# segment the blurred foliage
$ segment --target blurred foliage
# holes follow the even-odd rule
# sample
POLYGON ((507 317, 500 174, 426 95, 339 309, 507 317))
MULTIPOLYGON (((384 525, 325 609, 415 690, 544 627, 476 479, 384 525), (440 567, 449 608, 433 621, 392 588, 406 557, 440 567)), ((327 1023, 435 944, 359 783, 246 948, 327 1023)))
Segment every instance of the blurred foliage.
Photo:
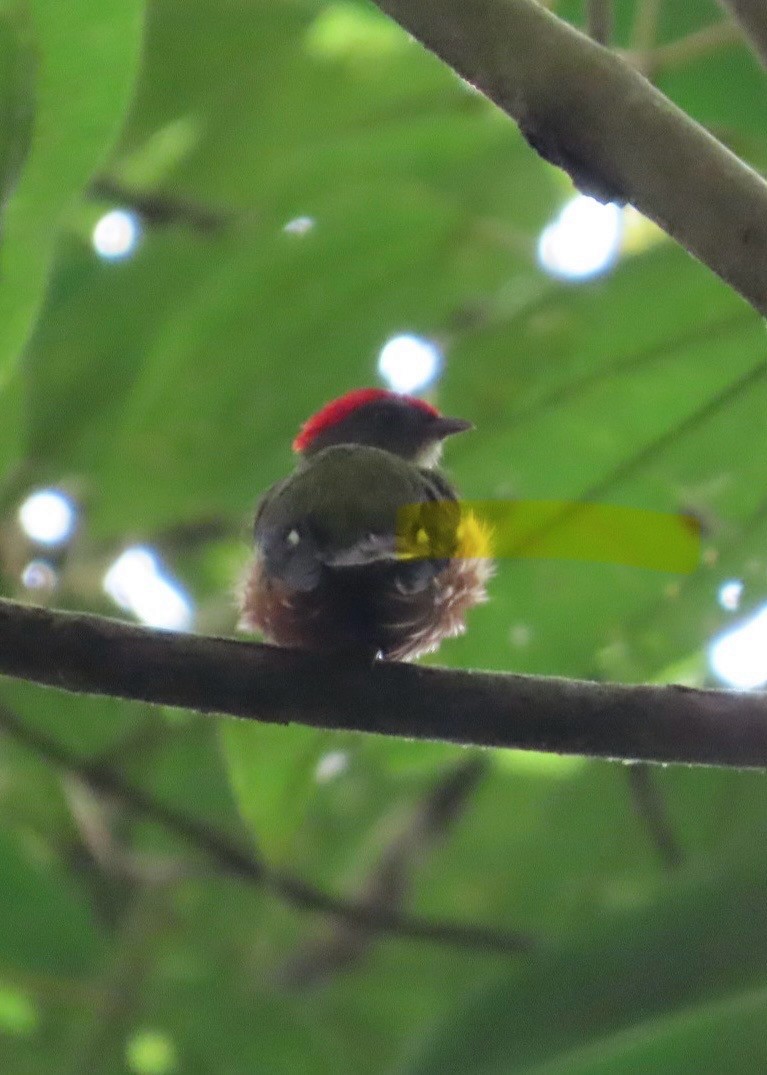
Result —
MULTIPOLYGON (((704 523, 704 566, 686 579, 612 566, 530 561, 504 562, 466 637, 445 646, 438 660, 456 666, 623 679, 704 681, 706 643, 737 615, 718 606, 717 589, 728 576, 745 581, 742 613, 766 600, 767 456, 759 440, 767 401, 764 325, 738 297, 666 239, 634 242, 609 276, 576 286, 549 280, 535 264, 536 236, 571 193, 561 175, 538 159, 508 120, 364 2, 311 0, 4 0, 0 5, 0 583, 18 598, 22 566, 40 552, 18 530, 15 511, 29 490, 52 483, 74 495, 82 511, 76 538, 57 558, 56 605, 114 611, 100 586, 104 570, 127 543, 151 543, 195 598, 199 630, 234 630, 232 591, 245 558, 249 516, 259 492, 291 466, 289 442, 300 421, 328 397, 376 379, 375 356, 389 335, 410 330, 440 341, 448 362, 433 396, 443 410, 472 418, 478 431, 448 447, 448 465, 467 496, 588 499, 660 511, 694 510, 704 523), (144 219, 135 256, 111 263, 95 256, 90 233, 104 211, 128 205, 144 219), (314 222, 303 234, 284 225, 303 216, 314 222)), ((761 1071, 767 1067, 766 792, 761 774, 659 769, 654 779, 685 858, 676 872, 664 869, 619 765, 500 752, 464 817, 416 876, 414 910, 423 915, 526 929, 541 938, 538 953, 520 959, 384 938, 360 966, 298 996, 278 983, 277 967, 311 934, 315 920, 212 869, 159 885, 124 875, 99 858, 60 776, 7 737, 0 746, 0 1066, 10 1072, 483 1072, 761 1071)), ((3 683, 0 698, 31 725, 82 752, 117 764, 152 793, 222 828, 250 833, 273 862, 337 893, 356 891, 397 825, 459 753, 441 745, 239 725, 3 683)), ((658 67, 657 84, 758 168, 767 166, 767 81, 743 45, 714 41, 658 67)), ((111 802, 90 821, 146 855, 193 853, 111 802)), ((664 0, 650 47, 678 41, 723 17, 715 1, 664 0)), ((617 45, 630 48, 638 13, 656 5, 616 0, 617 45)), ((583 3, 561 0, 557 12, 580 24, 583 3)))

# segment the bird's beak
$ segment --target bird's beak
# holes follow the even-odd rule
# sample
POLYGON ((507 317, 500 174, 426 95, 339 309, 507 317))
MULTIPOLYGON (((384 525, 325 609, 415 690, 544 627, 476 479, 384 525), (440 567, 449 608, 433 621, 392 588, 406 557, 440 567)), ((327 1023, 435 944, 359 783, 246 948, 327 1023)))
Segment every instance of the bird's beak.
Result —
POLYGON ((433 434, 440 440, 455 434, 473 429, 473 423, 464 419, 440 416, 434 420, 432 427, 433 434))

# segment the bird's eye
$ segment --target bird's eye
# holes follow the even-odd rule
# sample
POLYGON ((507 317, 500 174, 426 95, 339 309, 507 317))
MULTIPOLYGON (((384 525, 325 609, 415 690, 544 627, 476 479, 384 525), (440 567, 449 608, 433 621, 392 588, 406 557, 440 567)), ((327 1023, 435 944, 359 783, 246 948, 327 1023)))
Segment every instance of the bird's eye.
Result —
POLYGON ((286 533, 285 540, 287 545, 294 548, 300 543, 300 534, 296 528, 293 528, 286 533))

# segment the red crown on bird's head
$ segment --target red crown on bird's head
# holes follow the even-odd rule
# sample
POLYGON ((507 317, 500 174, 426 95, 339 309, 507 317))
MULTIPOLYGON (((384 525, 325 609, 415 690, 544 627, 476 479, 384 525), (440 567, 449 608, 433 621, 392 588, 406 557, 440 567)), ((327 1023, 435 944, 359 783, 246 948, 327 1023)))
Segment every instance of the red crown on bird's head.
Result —
POLYGON ((292 445, 294 451, 300 454, 304 452, 319 435, 337 425, 358 409, 377 402, 394 401, 419 410, 433 418, 440 418, 440 412, 425 400, 379 388, 362 388, 351 391, 327 404, 303 423, 292 445))

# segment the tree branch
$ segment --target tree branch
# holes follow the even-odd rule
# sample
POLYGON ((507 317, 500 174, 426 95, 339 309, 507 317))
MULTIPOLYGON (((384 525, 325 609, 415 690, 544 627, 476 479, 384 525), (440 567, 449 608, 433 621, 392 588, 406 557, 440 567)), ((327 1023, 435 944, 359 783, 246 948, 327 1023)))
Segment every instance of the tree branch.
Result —
POLYGON ((644 824, 661 861, 667 869, 676 869, 683 863, 682 850, 670 821, 663 796, 654 778, 654 774, 645 763, 627 765, 626 772, 632 801, 637 814, 644 824))
POLYGON ((381 906, 334 896, 292 875, 274 868, 254 852, 246 849, 203 821, 185 814, 167 805, 125 779, 113 768, 86 762, 57 741, 22 721, 12 710, 0 703, 0 730, 39 756, 100 793, 115 797, 124 805, 202 852, 227 872, 269 891, 297 909, 324 914, 368 934, 386 934, 407 939, 433 942, 467 950, 479 950, 509 955, 530 951, 536 944, 528 934, 479 925, 421 917, 381 906))
POLYGON ((141 215, 148 224, 156 227, 175 225, 185 226, 204 235, 214 235, 224 230, 234 222, 235 214, 230 210, 213 209, 205 205, 169 195, 160 191, 144 191, 127 187, 114 177, 107 175, 94 177, 88 189, 89 197, 112 201, 131 208, 141 215))
MULTIPOLYGON (((358 904, 371 908, 403 909, 416 874, 435 845, 442 842, 465 809, 477 785, 488 770, 487 757, 471 752, 444 774, 416 805, 405 826, 388 839, 356 893, 358 904)), ((375 939, 369 931, 339 919, 304 939, 278 969, 277 980, 283 985, 295 989, 315 985, 353 967, 365 957, 375 939)))
POLYGON ((588 34, 595 41, 603 45, 609 45, 612 38, 614 22, 613 0, 588 0, 586 11, 586 26, 588 34))
POLYGON ((730 14, 732 18, 740 27, 744 35, 756 54, 763 66, 767 67, 767 9, 763 0, 719 0, 720 5, 730 14))
POLYGON ((280 724, 297 722, 321 728, 352 730, 478 746, 517 748, 618 759, 767 768, 767 694, 690 689, 682 686, 627 686, 562 679, 462 671, 383 662, 369 664, 234 640, 155 631, 98 616, 53 611, 0 600, 0 673, 78 693, 101 694, 280 724))
POLYGON ((643 52, 631 50, 619 52, 622 58, 636 67, 647 78, 654 79, 667 71, 675 69, 728 47, 732 47, 742 41, 742 34, 729 18, 721 21, 705 26, 682 37, 643 52))
POLYGON ((767 315, 767 182, 656 89, 629 64, 531 0, 376 0, 377 5, 517 121, 524 136, 543 157, 567 171, 579 189, 600 199, 630 202, 740 293, 759 312, 767 315))
POLYGON ((636 0, 634 19, 631 34, 632 47, 641 53, 655 47, 658 31, 658 25, 660 18, 660 13, 663 0, 636 0))

